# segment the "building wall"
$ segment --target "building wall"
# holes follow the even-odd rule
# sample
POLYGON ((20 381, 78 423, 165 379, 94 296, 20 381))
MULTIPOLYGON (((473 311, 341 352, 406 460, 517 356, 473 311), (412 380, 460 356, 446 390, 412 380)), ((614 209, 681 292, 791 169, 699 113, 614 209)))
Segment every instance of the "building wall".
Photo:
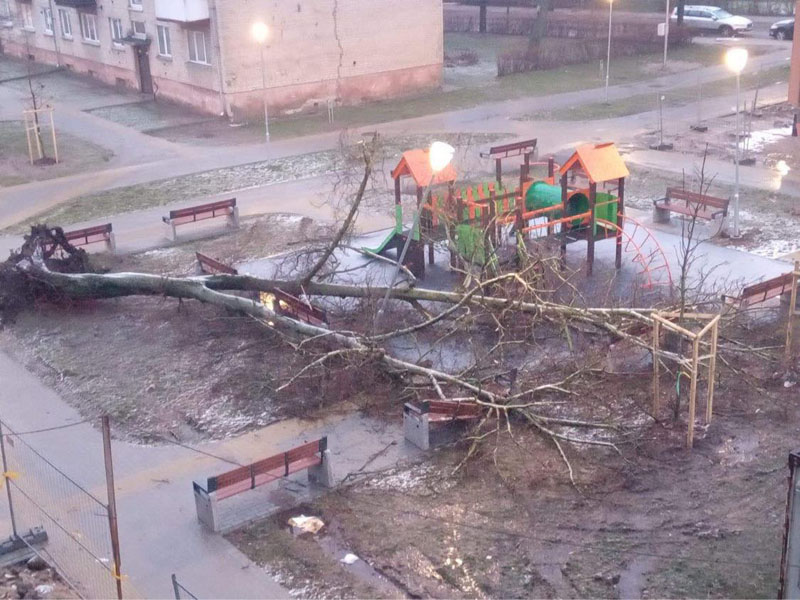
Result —
MULTIPOLYGON (((132 21, 144 22, 145 32, 151 43, 148 50, 150 68, 156 95, 196 106, 208 112, 220 112, 223 104, 219 94, 219 77, 214 66, 218 62, 212 57, 210 65, 189 62, 188 29, 177 23, 156 20, 153 0, 143 0, 140 11, 126 0, 101 0, 95 13, 96 30, 99 40, 95 42, 84 39, 81 33, 79 11, 52 3, 54 15, 54 35, 45 33, 44 10, 52 4, 47 0, 31 0, 33 29, 23 27, 22 4, 19 0, 10 0, 9 4, 12 14, 11 27, 0 28, 4 52, 21 57, 32 56, 38 61, 53 64, 59 63, 69 69, 93 76, 110 85, 123 85, 132 89, 139 89, 139 79, 134 48, 130 44, 113 42, 109 18, 119 18, 122 23, 123 35, 132 35, 132 21), (160 56, 156 26, 160 24, 169 30, 171 56, 160 56), (71 37, 65 36, 61 29, 60 10, 68 16, 72 31, 71 37)), ((210 38, 211 33, 207 23, 204 30, 210 38)))
POLYGON ((440 85, 442 80, 443 50, 443 13, 441 0, 243 0, 228 2, 217 1, 219 36, 223 54, 223 85, 234 111, 258 112, 262 102, 262 76, 260 50, 248 33, 253 22, 262 20, 270 27, 271 36, 264 51, 266 80, 270 105, 277 110, 296 109, 303 105, 324 104, 330 99, 347 104, 413 93, 440 85))
POLYGON ((51 4, 50 0, 31 0, 34 28, 24 29, 21 16, 21 0, 7 0, 14 15, 11 27, 0 26, 0 36, 5 52, 23 57, 30 55, 38 61, 56 64, 55 42, 59 45, 60 63, 78 72, 89 74, 109 84, 140 88, 133 46, 113 43, 109 18, 121 18, 125 35, 132 33, 132 20, 143 21, 150 41, 149 62, 156 94, 213 113, 227 112, 236 119, 247 114, 261 114, 263 98, 262 71, 266 74, 267 95, 272 112, 299 110, 332 101, 349 104, 413 93, 441 85, 443 61, 442 0, 209 0, 210 20, 196 26, 155 20, 155 0, 141 0, 141 10, 135 10, 130 0, 99 0, 96 13, 98 44, 82 39, 78 11, 53 5, 55 16, 54 35, 45 35, 43 10, 51 4), (190 61, 188 39, 194 29, 206 35, 210 65, 190 61), (250 27, 257 19, 269 24, 272 35, 264 51, 266 69, 261 69, 261 49, 251 38, 250 27), (169 28, 172 56, 159 56, 157 25, 169 28), (66 10, 72 26, 72 39, 63 37, 58 20, 58 9, 66 10))
MULTIPOLYGON (((800 109, 800 28, 796 22, 794 30, 789 87, 789 102, 800 109)), ((800 18, 800 0, 797 0, 797 4, 795 12, 796 18, 800 18)))

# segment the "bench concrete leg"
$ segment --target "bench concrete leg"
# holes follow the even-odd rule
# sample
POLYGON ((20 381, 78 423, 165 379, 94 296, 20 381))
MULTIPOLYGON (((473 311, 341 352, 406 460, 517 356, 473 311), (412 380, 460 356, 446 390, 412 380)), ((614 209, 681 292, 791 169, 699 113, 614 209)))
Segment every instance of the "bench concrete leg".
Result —
POLYGON ((430 445, 429 435, 430 431, 429 424, 429 418, 428 414, 415 415, 411 415, 407 412, 404 412, 404 435, 405 439, 422 450, 428 450, 430 445))
POLYGON ((653 219, 654 223, 667 224, 670 222, 670 210, 668 209, 657 206, 654 206, 654 210, 653 219))
POLYGON ((195 485, 194 489, 194 493, 197 517, 200 522, 212 532, 217 532, 219 525, 217 506, 217 500, 206 492, 195 485))
POLYGON ((167 230, 167 238, 171 241, 176 241, 177 238, 176 227, 174 223, 165 223, 167 230))
POLYGON ((230 214, 229 219, 230 225, 235 228, 239 228, 239 211, 238 207, 234 206, 230 214))
POLYGON ((107 243, 107 247, 109 252, 113 254, 117 253, 116 252, 116 248, 115 237, 114 233, 110 233, 109 236, 107 243))
POLYGON ((331 459, 331 453, 330 449, 326 449, 322 454, 322 464, 313 466, 308 469, 308 476, 309 482, 329 488, 333 488, 335 483, 331 459))

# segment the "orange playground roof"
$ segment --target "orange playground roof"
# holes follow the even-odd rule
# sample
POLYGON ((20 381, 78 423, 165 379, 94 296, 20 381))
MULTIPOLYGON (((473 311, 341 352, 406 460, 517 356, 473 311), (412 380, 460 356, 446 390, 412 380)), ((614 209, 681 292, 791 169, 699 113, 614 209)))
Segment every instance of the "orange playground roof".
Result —
MULTIPOLYGON (((426 187, 429 183, 433 174, 430 166, 427 149, 415 149, 404 152, 400 161, 392 172, 392 178, 396 179, 401 176, 405 175, 409 175, 415 180, 417 187, 426 187)), ((457 180, 457 173, 451 164, 435 176, 434 184, 451 182, 457 180)))
POLYGON ((630 176, 624 161, 613 143, 603 143, 601 144, 585 144, 578 147, 575 152, 560 169, 560 173, 564 174, 578 163, 584 172, 592 183, 600 183, 630 176))

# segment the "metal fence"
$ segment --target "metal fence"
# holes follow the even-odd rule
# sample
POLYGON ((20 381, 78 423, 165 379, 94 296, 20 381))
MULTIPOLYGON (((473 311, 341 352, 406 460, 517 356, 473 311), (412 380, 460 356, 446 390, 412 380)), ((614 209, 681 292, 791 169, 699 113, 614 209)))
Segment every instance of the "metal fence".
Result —
POLYGON ((112 540, 114 504, 98 497, 84 488, 44 456, 5 423, 0 420, 0 448, 12 527, 15 538, 21 539, 52 566, 81 598, 136 597, 131 587, 118 573, 112 540), (26 540, 26 532, 36 528, 44 528, 47 538, 45 543, 32 545, 26 540))
POLYGON ((198 600, 196 596, 178 582, 176 575, 172 573, 171 578, 174 592, 175 600, 187 599, 198 600))

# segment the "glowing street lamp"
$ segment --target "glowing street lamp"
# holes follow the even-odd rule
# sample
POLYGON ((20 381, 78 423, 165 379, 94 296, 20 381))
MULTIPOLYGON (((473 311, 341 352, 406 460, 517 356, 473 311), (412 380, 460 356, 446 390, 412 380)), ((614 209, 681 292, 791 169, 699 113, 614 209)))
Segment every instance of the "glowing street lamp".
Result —
POLYGON ((734 217, 734 224, 733 237, 736 238, 740 237, 739 215, 739 187, 740 135, 740 77, 741 73, 745 67, 748 59, 748 49, 735 47, 730 49, 726 52, 724 60, 726 67, 736 75, 736 103, 735 132, 736 137, 735 160, 734 217))
POLYGON ((613 0, 609 0, 609 11, 608 34, 606 69, 605 82, 605 101, 607 104, 609 100, 608 96, 609 86, 610 69, 611 47, 612 23, 613 0))
MULTIPOLYGON (((431 177, 422 196, 421 202, 424 202, 428 195, 437 175, 443 171, 451 162, 455 154, 455 149, 450 145, 444 142, 438 141, 434 141, 431 145, 428 152, 429 165, 431 168, 431 177)), ((398 258, 397 264, 378 313, 378 318, 383 313, 392 291, 395 284, 415 230, 417 229, 419 223, 421 212, 421 207, 417 205, 417 210, 415 214, 414 220, 406 238, 405 243, 398 258)))
POLYGON ((251 35, 253 39, 260 47, 262 86, 263 102, 265 126, 265 133, 266 141, 270 142, 267 94, 265 61, 264 52, 265 47, 270 35, 269 27, 264 22, 254 22, 251 27, 251 35))

